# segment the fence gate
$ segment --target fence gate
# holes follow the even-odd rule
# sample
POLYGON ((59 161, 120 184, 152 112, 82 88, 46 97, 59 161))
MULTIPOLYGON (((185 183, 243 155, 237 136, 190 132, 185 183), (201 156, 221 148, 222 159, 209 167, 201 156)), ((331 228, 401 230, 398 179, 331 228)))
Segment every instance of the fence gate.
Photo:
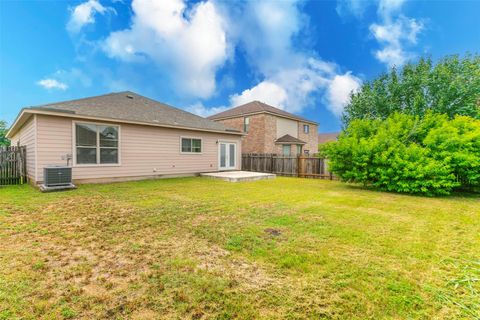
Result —
POLYGON ((332 173, 327 170, 327 160, 314 155, 312 156, 301 155, 295 156, 286 156, 274 154, 250 154, 242 154, 242 170, 248 171, 273 173, 278 175, 291 176, 310 178, 328 179, 332 180, 337 178, 332 173))
POLYGON ((0 185, 11 185, 22 184, 27 181, 26 162, 26 146, 14 146, 6 147, 0 146, 0 185))

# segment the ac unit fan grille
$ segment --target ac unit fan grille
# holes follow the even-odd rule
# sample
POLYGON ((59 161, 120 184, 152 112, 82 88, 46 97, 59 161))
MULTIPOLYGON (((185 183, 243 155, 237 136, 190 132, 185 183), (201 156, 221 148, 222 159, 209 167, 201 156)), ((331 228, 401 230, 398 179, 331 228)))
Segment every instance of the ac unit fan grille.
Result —
POLYGON ((44 184, 48 187, 70 185, 72 182, 72 169, 69 167, 48 167, 44 169, 44 184))

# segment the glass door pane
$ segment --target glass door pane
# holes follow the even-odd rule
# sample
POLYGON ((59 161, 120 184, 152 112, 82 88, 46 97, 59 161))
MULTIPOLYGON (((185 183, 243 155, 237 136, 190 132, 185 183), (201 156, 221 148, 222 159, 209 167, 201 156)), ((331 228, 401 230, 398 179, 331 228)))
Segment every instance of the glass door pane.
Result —
POLYGON ((235 144, 229 144, 229 166, 230 168, 234 168, 235 166, 235 158, 236 160, 235 153, 235 144))
POLYGON ((222 143, 220 145, 220 168, 225 168, 226 166, 226 144, 222 143))

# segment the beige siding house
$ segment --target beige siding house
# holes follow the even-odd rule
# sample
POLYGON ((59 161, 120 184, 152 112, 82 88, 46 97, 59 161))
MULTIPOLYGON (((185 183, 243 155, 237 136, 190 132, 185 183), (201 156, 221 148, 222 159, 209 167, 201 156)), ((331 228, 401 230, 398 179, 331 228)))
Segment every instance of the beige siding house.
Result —
POLYGON ((23 109, 7 134, 13 144, 27 145, 27 173, 32 184, 40 184, 43 180, 43 168, 58 165, 71 165, 74 182, 104 182, 188 175, 225 170, 239 170, 241 166, 241 145, 242 133, 228 128, 223 125, 141 96, 131 92, 123 92, 23 109))
POLYGON ((242 142, 242 151, 245 153, 271 153, 287 155, 308 154, 318 153, 318 123, 298 116, 258 101, 253 101, 248 103, 225 111, 209 117, 210 119, 232 128, 239 130, 247 134, 242 142))

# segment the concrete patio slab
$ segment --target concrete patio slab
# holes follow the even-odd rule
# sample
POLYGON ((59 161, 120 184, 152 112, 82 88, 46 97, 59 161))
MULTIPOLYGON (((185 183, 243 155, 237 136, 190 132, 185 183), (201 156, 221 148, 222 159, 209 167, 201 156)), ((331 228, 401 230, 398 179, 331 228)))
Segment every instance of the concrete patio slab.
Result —
POLYGON ((244 171, 223 171, 225 172, 203 173, 199 175, 215 179, 220 179, 226 181, 233 182, 252 181, 268 179, 273 179, 277 176, 275 174, 244 171))

